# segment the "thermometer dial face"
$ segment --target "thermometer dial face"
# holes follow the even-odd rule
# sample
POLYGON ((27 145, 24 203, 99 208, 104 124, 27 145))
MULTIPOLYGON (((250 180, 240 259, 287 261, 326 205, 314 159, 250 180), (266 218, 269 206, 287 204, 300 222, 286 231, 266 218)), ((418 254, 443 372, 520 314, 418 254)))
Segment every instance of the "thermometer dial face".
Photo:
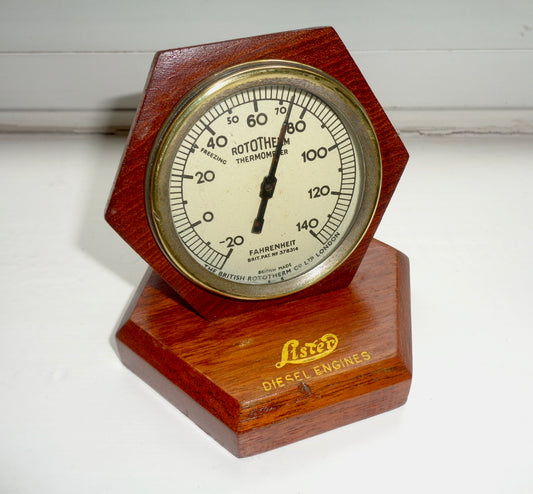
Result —
POLYGON ((330 273, 344 261, 355 248, 371 222, 379 196, 381 180, 381 161, 376 137, 366 114, 351 92, 326 74, 310 67, 288 62, 267 61, 239 65, 207 80, 189 95, 170 117, 153 152, 147 178, 147 205, 156 239, 169 261, 192 281, 213 291, 236 298, 259 299, 280 297, 306 288, 330 273))

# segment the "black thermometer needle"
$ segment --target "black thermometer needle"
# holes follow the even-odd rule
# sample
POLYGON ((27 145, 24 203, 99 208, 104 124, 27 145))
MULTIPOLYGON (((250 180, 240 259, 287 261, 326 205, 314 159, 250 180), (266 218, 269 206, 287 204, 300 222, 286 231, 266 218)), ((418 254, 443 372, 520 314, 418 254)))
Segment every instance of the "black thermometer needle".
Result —
POLYGON ((264 216, 268 202, 273 196, 277 181, 276 173, 284 141, 288 126, 288 124, 295 97, 294 94, 288 108, 286 118, 285 118, 280 131, 276 148, 273 157, 268 175, 264 177, 260 187, 260 191, 259 195, 261 199, 257 215, 253 222, 252 229, 252 233, 258 234, 262 232, 264 221, 264 216))

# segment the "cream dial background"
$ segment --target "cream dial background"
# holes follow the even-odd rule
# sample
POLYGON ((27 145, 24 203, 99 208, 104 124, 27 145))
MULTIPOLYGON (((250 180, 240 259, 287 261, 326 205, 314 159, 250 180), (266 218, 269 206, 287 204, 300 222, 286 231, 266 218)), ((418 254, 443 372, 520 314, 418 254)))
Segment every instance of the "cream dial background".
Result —
POLYGON ((191 256, 206 269, 218 276, 239 283, 254 284, 273 283, 293 278, 313 268, 334 250, 350 227, 358 208, 360 192, 358 177, 361 173, 353 141, 340 118, 321 100, 308 91, 284 85, 266 85, 240 91, 214 106, 190 129, 174 157, 169 186, 170 207, 176 231, 191 256), (252 233, 252 225, 261 201, 260 190, 263 178, 268 174, 280 132, 290 109, 290 116, 276 173, 277 183, 273 196, 268 202, 261 233, 252 233))

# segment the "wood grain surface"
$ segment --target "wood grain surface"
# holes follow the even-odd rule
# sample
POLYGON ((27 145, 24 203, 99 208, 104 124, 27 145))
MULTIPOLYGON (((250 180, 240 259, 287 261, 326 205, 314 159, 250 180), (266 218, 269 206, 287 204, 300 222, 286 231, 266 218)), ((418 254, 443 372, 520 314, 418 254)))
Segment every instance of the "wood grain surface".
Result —
POLYGON ((221 318, 245 312, 279 305, 280 301, 239 301, 208 292, 192 283, 171 265, 157 245, 150 228, 145 206, 145 179, 150 153, 157 141, 159 131, 179 101, 193 88, 207 77, 232 65, 255 60, 268 59, 290 60, 310 65, 322 70, 337 79, 352 91, 365 109, 375 129, 382 157, 383 183, 376 214, 365 236, 348 260, 332 274, 304 291, 284 297, 285 302, 345 287, 350 283, 366 251, 407 162, 408 155, 406 150, 375 96, 341 40, 332 28, 324 27, 254 37, 160 52, 156 55, 128 141, 106 212, 106 220, 195 311, 207 319, 221 318))
POLYGON ((124 363, 236 456, 245 456, 258 453, 398 407, 406 401, 411 381, 412 365, 408 259, 391 247, 374 240, 356 277, 347 288, 215 321, 208 321, 194 313, 156 273, 150 272, 140 290, 138 299, 133 302, 125 323, 117 333, 120 355, 124 363))

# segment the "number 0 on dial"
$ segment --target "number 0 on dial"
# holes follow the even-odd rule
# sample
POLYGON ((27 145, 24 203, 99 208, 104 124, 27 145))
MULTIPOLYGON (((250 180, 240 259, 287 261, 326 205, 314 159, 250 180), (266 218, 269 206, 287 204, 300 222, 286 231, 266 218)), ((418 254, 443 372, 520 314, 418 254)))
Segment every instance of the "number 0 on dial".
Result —
POLYGON ((364 235, 373 217, 379 197, 381 182, 381 158, 374 130, 361 104, 342 84, 317 69, 297 63, 280 61, 260 61, 235 66, 206 80, 191 92, 169 117, 152 152, 147 177, 147 206, 152 229, 160 247, 169 261, 192 281, 212 291, 235 298, 248 299, 276 298, 304 289, 329 274, 349 256, 364 235))

